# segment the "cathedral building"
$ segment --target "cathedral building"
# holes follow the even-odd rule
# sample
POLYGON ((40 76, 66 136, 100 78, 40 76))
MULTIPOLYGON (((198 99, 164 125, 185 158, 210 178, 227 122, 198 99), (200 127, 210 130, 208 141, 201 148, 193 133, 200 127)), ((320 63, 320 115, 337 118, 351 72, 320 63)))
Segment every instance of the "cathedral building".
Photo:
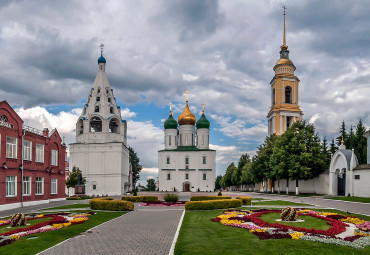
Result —
POLYGON ((269 136, 273 134, 280 135, 284 133, 286 129, 292 125, 292 123, 302 118, 303 114, 299 106, 299 79, 294 73, 296 69, 293 63, 289 58, 289 52, 288 47, 286 44, 285 21, 285 8, 284 11, 284 21, 283 44, 280 51, 280 58, 275 65, 273 69, 275 71, 275 75, 270 83, 271 89, 271 107, 267 116, 268 120, 268 134, 269 136))
POLYGON ((130 186, 129 179, 129 151, 127 147, 127 125, 126 121, 121 119, 121 110, 117 103, 110 85, 105 71, 106 65, 106 60, 103 56, 103 45, 101 45, 101 55, 98 61, 98 72, 92 87, 87 98, 86 104, 84 105, 82 114, 78 120, 76 126, 76 143, 70 144, 70 170, 77 166, 82 172, 82 176, 86 178, 86 182, 85 186, 87 195, 121 195, 128 191, 130 186))
POLYGON ((215 185, 215 159, 216 151, 209 149, 209 141, 210 123, 207 119, 204 113, 204 104, 201 117, 196 122, 196 117, 191 111, 188 105, 188 98, 186 98, 186 104, 184 109, 178 118, 178 123, 173 117, 171 108, 169 118, 164 122, 164 131, 165 149, 158 151, 159 179, 159 191, 183 191, 187 192, 204 191, 214 191, 215 185))

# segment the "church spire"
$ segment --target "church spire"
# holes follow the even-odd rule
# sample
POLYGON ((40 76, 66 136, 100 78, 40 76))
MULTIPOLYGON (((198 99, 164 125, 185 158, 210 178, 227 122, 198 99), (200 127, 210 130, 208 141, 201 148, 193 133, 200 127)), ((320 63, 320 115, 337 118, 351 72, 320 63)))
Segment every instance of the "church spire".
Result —
POLYGON ((283 37, 283 46, 282 44, 281 49, 285 49, 285 51, 288 47, 286 44, 286 31, 285 18, 286 14, 285 12, 287 8, 285 6, 281 7, 284 9, 284 15, 283 13, 284 17, 284 22, 283 37))

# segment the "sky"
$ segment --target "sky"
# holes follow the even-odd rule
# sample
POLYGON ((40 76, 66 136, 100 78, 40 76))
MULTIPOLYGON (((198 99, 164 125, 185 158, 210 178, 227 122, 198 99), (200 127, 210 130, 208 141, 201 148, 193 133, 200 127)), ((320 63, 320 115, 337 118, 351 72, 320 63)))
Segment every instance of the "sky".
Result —
POLYGON ((0 70, 0 100, 7 100, 24 120, 25 124, 41 130, 45 127, 58 129, 67 144, 75 142, 75 126, 96 75, 100 53, 99 44, 104 43, 104 56, 107 60, 106 73, 122 111, 122 118, 128 121, 128 144, 137 152, 143 167, 140 182, 145 185, 147 178, 156 178, 158 170, 158 150, 162 149, 164 140, 163 123, 169 114, 169 103, 173 102, 175 119, 182 111, 185 104, 184 92, 189 91, 189 105, 196 117, 200 118, 201 104, 205 102, 205 113, 211 124, 210 140, 211 148, 216 149, 216 175, 223 174, 230 162, 236 162, 243 153, 253 155, 268 133, 266 116, 270 108, 270 82, 274 75, 273 67, 278 59, 283 33, 283 6, 287 6, 286 25, 290 58, 296 67, 295 75, 299 77, 299 104, 304 114, 304 119, 314 124, 319 135, 330 140, 337 136, 342 120, 349 126, 356 125, 361 117, 366 127, 370 127, 370 6, 367 1, 266 0, 262 1, 236 0, 162 0, 46 1, 0 1, 0 55, 2 66, 0 70))

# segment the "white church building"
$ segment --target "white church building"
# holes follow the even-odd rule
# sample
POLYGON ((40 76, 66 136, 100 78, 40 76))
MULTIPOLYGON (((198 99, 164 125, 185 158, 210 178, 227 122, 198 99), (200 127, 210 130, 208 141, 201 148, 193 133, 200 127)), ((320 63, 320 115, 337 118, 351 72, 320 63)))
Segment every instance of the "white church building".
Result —
POLYGON ((184 109, 178 118, 178 123, 173 117, 172 111, 170 108, 170 114, 164 125, 164 131, 165 149, 158 151, 159 179, 159 191, 183 191, 187 192, 204 191, 214 191, 215 185, 215 159, 216 151, 209 149, 209 141, 210 123, 207 119, 204 113, 204 104, 201 117, 196 122, 196 118, 189 108, 188 103, 188 98, 186 98, 186 104, 184 109))
POLYGON ((103 45, 101 45, 101 55, 98 61, 98 72, 92 87, 88 95, 86 103, 83 108, 82 114, 78 120, 76 126, 76 142, 70 145, 70 169, 77 167, 82 171, 82 175, 86 178, 85 191, 87 195, 121 195, 128 191, 130 186, 129 179, 129 151, 127 147, 127 122, 121 118, 121 110, 117 103, 110 85, 105 71, 106 65, 106 60, 103 56, 103 45))

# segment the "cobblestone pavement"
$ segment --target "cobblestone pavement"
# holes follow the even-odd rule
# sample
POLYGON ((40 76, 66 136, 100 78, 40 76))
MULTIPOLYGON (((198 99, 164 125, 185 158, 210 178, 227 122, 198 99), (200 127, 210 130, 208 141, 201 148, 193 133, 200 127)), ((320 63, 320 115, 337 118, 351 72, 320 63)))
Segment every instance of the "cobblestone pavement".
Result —
POLYGON ((294 196, 282 195, 268 194, 249 192, 223 192, 223 195, 230 195, 234 197, 242 195, 246 196, 250 196, 253 198, 261 197, 259 198, 266 198, 276 200, 282 200, 295 202, 299 202, 316 205, 321 207, 338 209, 344 211, 348 211, 352 213, 364 214, 370 216, 370 203, 360 203, 350 202, 338 200, 325 199, 324 197, 304 197, 294 196))
POLYGON ((143 255, 148 254, 152 255, 161 254, 168 254, 176 232, 181 216, 183 212, 183 208, 168 208, 140 207, 139 204, 135 204, 136 210, 101 225, 91 230, 91 233, 87 233, 70 239, 59 245, 55 246, 48 250, 39 254, 61 255, 68 254, 88 255, 93 254, 112 254, 143 255))

